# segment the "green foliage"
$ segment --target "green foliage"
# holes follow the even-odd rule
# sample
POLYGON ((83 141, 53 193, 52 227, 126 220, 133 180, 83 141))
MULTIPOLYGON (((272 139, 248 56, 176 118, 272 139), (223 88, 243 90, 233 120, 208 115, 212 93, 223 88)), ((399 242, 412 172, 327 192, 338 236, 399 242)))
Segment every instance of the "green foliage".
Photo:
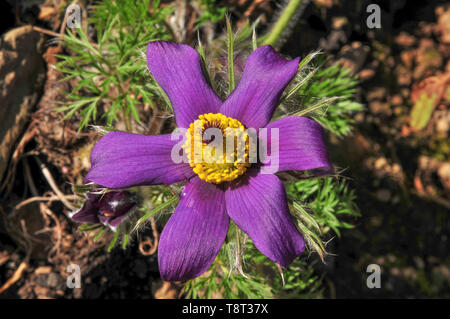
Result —
POLYGON ((222 252, 216 259, 212 267, 202 276, 189 281, 184 287, 184 291, 186 294, 186 298, 212 298, 241 299, 246 298, 250 299, 265 298, 272 298, 273 296, 271 289, 272 288, 259 278, 247 278, 236 272, 230 273, 223 261, 222 252))
POLYGON ((184 290, 187 298, 208 298, 217 297, 233 299, 240 298, 272 298, 273 294, 270 286, 268 286, 266 278, 256 275, 253 270, 251 276, 244 274, 242 260, 245 255, 250 262, 251 267, 254 271, 256 259, 262 256, 250 245, 246 245, 242 231, 233 223, 231 223, 228 232, 226 241, 213 264, 207 272, 203 275, 190 281, 185 285, 184 290), (245 247, 251 247, 246 250, 245 247))
POLYGON ((227 8, 225 7, 221 7, 218 0, 202 0, 200 1, 201 10, 202 8, 202 13, 198 20, 197 19, 196 26, 198 27, 202 25, 207 22, 217 23, 225 18, 225 16, 227 8))
MULTIPOLYGON (((321 278, 316 274, 311 261, 306 261, 302 258, 296 258, 289 268, 280 273, 278 266, 263 255, 255 248, 251 240, 242 238, 242 232, 237 233, 238 229, 232 222, 226 241, 212 267, 203 276, 189 281, 185 287, 185 293, 188 298, 209 298, 213 297, 230 298, 322 298, 321 278)), ((340 236, 340 229, 354 227, 346 219, 360 216, 355 202, 356 196, 346 183, 331 177, 313 179, 301 180, 287 185, 287 193, 291 203, 291 212, 300 232, 304 235, 309 249, 317 252, 322 259, 325 251, 321 238, 331 230, 340 236)))
MULTIPOLYGON (((178 196, 173 195, 168 199, 163 200, 162 202, 153 207, 148 207, 148 203, 142 207, 142 211, 146 213, 137 221, 137 222, 134 228, 136 229, 138 228, 146 222, 152 217, 160 213, 169 208, 173 208, 171 207, 178 202, 178 196)), ((155 202, 154 200, 153 203, 155 202)))
POLYGON ((319 257, 324 261, 324 255, 326 254, 326 250, 321 238, 322 232, 320 226, 312 215, 307 212, 307 211, 299 202, 293 201, 290 207, 290 211, 296 226, 300 233, 302 233, 306 242, 307 246, 312 250, 318 253, 319 257))
POLYGON ((284 107, 284 113, 301 116, 308 116, 314 119, 327 129, 338 136, 344 136, 350 134, 354 122, 349 115, 363 109, 361 104, 352 100, 357 82, 356 77, 350 75, 350 70, 344 68, 336 64, 326 67, 311 68, 310 63, 314 60, 318 53, 314 52, 301 61, 299 71, 292 88, 283 99, 282 111, 284 107))
POLYGON ((322 279, 319 277, 309 261, 297 258, 283 273, 273 277, 271 284, 271 286, 274 292, 274 297, 285 299, 298 299, 303 298, 307 299, 316 298, 322 298, 323 296, 322 279))
POLYGON ((312 117, 333 133, 339 136, 347 135, 351 132, 353 121, 348 115, 363 109, 361 104, 352 100, 357 82, 356 78, 350 75, 350 70, 344 68, 338 65, 334 64, 316 73, 311 81, 309 87, 299 91, 298 94, 303 96, 303 105, 308 105, 312 104, 319 99, 331 97, 336 97, 340 99, 328 106, 324 114, 313 114, 312 117))
POLYGON ((321 280, 315 273, 310 263, 300 259, 296 259, 289 268, 281 272, 279 267, 259 252, 250 240, 247 240, 245 252, 240 257, 235 248, 234 231, 236 227, 232 224, 228 237, 228 241, 223 246, 218 256, 209 270, 203 275, 187 282, 184 289, 187 298, 225 298, 229 299, 242 298, 248 299, 267 298, 317 298, 322 296, 321 280), (236 264, 242 256, 245 261, 241 271, 236 264))
POLYGON ((112 238, 108 245, 108 251, 111 251, 116 245, 121 238, 122 248, 125 250, 129 240, 130 234, 129 227, 123 228, 118 229, 115 231, 110 230, 106 225, 100 224, 83 224, 78 227, 79 231, 87 233, 88 235, 92 237, 94 241, 98 241, 106 235, 111 232, 113 233, 112 238))
POLYGON ((75 32, 69 29, 64 38, 64 44, 71 54, 58 56, 61 60, 56 67, 66 75, 65 79, 76 79, 77 83, 68 96, 70 102, 58 109, 66 113, 65 118, 73 116, 78 110, 81 116, 80 129, 97 119, 100 107, 105 109, 105 115, 108 126, 119 120, 119 114, 122 115, 128 129, 130 129, 130 116, 136 121, 140 122, 138 107, 144 103, 153 104, 152 100, 160 93, 157 84, 151 79, 141 52, 148 42, 152 40, 171 40, 170 33, 165 26, 164 20, 172 11, 171 7, 160 8, 159 1, 152 1, 154 6, 150 7, 150 0, 139 1, 127 0, 106 0, 95 5, 92 11, 90 24, 96 32, 95 36, 88 36, 83 27, 77 28, 75 32))
POLYGON ((287 185, 287 193, 290 198, 298 201, 304 204, 307 209, 311 210, 313 218, 320 227, 322 232, 327 232, 330 228, 340 237, 340 228, 352 228, 353 225, 345 221, 341 220, 341 217, 358 217, 360 214, 355 203, 356 197, 354 190, 349 189, 347 183, 338 180, 332 177, 325 178, 305 179, 287 185))

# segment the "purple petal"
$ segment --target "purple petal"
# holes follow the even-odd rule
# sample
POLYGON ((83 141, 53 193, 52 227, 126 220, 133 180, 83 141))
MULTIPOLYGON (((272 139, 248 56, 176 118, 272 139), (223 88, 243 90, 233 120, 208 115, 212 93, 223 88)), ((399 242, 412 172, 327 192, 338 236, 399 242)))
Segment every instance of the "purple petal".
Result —
POLYGON ((97 207, 94 206, 93 201, 92 203, 89 199, 87 200, 86 200, 81 209, 74 213, 70 218, 76 222, 85 223, 99 223, 99 219, 97 213, 97 207))
POLYGON ((280 180, 275 175, 269 174, 261 174, 255 169, 250 169, 246 175, 231 184, 225 193, 225 197, 227 210, 229 216, 252 240, 257 248, 265 255, 273 261, 285 267, 286 267, 299 255, 304 251, 305 243, 303 238, 296 228, 292 220, 288 209, 284 187, 280 180))
POLYGON ((99 215, 99 219, 100 223, 105 224, 103 225, 108 225, 111 221, 114 218, 110 217, 101 215, 99 215))
POLYGON ((208 84, 203 74, 200 57, 195 50, 188 45, 162 41, 156 41, 148 43, 147 50, 147 58, 148 66, 155 79, 168 96, 172 104, 177 125, 186 128, 202 114, 209 113, 217 113, 222 102, 208 84))
POLYGON ((126 215, 122 215, 122 216, 111 218, 109 219, 107 223, 112 227, 116 227, 125 219, 126 215))
POLYGON ((108 216, 108 215, 117 217, 125 215, 129 212, 135 207, 137 203, 137 197, 130 192, 126 191, 112 191, 114 192, 109 192, 103 195, 99 207, 99 214, 103 215, 108 216))
POLYGON ((112 227, 117 227, 128 215, 134 211, 134 209, 138 203, 137 197, 132 193, 128 191, 114 191, 104 194, 101 199, 98 212, 100 216, 99 215, 100 222, 106 225, 110 225, 112 227))
POLYGON ((128 215, 124 215, 116 217, 114 216, 99 216, 99 220, 103 225, 110 226, 115 232, 115 227, 116 229, 118 225, 124 221, 127 216, 128 215))
POLYGON ((225 239, 229 224, 229 219, 226 213, 223 189, 214 184, 206 182, 196 177, 189 182, 183 190, 179 205, 165 226, 161 235, 158 254, 159 268, 162 279, 166 281, 182 281, 197 277, 207 270, 217 255, 225 239))
POLYGON ((221 107, 220 112, 225 115, 239 120, 248 128, 260 128, 265 126, 270 120, 275 109, 278 104, 280 97, 285 88, 295 75, 297 71, 300 57, 289 61, 283 58, 270 46, 263 46, 254 51, 247 59, 242 76, 236 88, 223 104, 221 107))
POLYGON ((124 188, 141 185, 170 184, 187 179, 194 175, 193 171, 189 165, 184 163, 177 164, 172 161, 171 154, 172 148, 178 141, 171 141, 171 134, 161 135, 141 135, 116 131, 107 134, 97 142, 91 154, 91 168, 85 178, 84 183, 89 182, 94 182, 100 185, 111 188, 124 188))
POLYGON ((260 145, 267 145, 269 155, 274 143, 278 143, 278 156, 274 155, 274 159, 264 165, 266 166, 271 165, 278 160, 278 168, 271 173, 289 170, 316 170, 316 173, 329 173, 334 170, 328 159, 327 148, 323 136, 323 129, 318 123, 306 117, 290 116, 284 118, 277 120, 267 125, 267 134, 260 134, 261 141, 260 145), (271 128, 278 128, 278 140, 271 138, 271 128), (269 142, 265 143, 267 136, 269 142))

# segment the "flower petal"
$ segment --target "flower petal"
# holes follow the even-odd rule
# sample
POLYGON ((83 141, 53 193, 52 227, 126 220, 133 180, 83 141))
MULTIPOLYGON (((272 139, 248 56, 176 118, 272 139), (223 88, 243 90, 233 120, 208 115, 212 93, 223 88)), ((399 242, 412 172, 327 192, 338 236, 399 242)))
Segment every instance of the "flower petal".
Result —
POLYGON ((107 221, 107 224, 114 228, 118 226, 127 216, 126 215, 122 215, 122 216, 111 218, 107 221))
POLYGON ((81 223, 98 223, 100 222, 98 216, 94 213, 92 211, 84 210, 86 209, 81 209, 73 214, 71 217, 73 221, 81 223))
POLYGON ((107 134, 97 142, 91 154, 91 168, 85 178, 84 182, 94 182, 100 185, 111 188, 124 188, 141 185, 170 184, 192 177, 194 174, 190 166, 184 163, 177 164, 172 160, 171 155, 172 148, 179 141, 171 141, 171 134, 161 135, 142 135, 116 131, 107 134))
POLYGON ((269 174, 261 174, 255 169, 251 169, 241 178, 232 183, 225 193, 225 197, 227 210, 229 216, 252 240, 257 248, 265 255, 273 261, 285 267, 286 267, 299 255, 304 251, 305 243, 303 238, 296 228, 292 220, 288 209, 284 187, 280 180, 275 175, 269 174))
POLYGON ((97 202, 101 195, 96 195, 88 193, 87 200, 86 200, 81 208, 77 211, 70 214, 70 216, 75 222, 86 223, 99 223, 100 221, 99 220, 97 210, 98 212, 97 202))
POLYGON ((137 196, 130 192, 125 190, 115 191, 108 192, 102 196, 99 207, 99 214, 106 216, 114 216, 116 217, 125 215, 131 211, 137 204, 137 196))
POLYGON ((300 58, 289 60, 283 58, 270 46, 262 46, 253 52, 247 59, 242 76, 236 88, 223 104, 221 107, 220 112, 225 115, 239 120, 248 128, 260 128, 265 126, 269 121, 279 101, 281 95, 285 88, 295 75, 297 71, 300 58))
POLYGON ((274 167, 272 173, 289 170, 315 170, 317 174, 329 173, 334 170, 328 159, 327 148, 323 136, 323 129, 318 123, 306 117, 289 116, 284 118, 277 120, 267 125, 267 134, 260 134, 260 141, 264 141, 259 145, 267 145, 269 156, 272 147, 276 150, 275 142, 278 147, 278 156, 273 154, 274 159, 265 164, 264 166, 275 165, 278 161, 278 168, 274 167), (278 128, 278 138, 274 139, 270 136, 277 136, 271 134, 271 128, 278 128))
POLYGON ((202 69, 201 61, 200 57, 196 51, 188 45, 162 41, 149 42, 147 48, 147 58, 148 66, 155 79, 169 97, 173 107, 176 122, 179 127, 187 128, 201 114, 210 113, 217 113, 222 102, 209 85, 205 79, 202 69))
POLYGON ((159 268, 162 279, 166 281, 182 281, 197 277, 207 270, 217 255, 225 239, 228 230, 229 220, 225 209, 224 190, 215 184, 205 182, 197 177, 189 182, 183 190, 179 205, 165 226, 161 235, 158 254, 159 268))

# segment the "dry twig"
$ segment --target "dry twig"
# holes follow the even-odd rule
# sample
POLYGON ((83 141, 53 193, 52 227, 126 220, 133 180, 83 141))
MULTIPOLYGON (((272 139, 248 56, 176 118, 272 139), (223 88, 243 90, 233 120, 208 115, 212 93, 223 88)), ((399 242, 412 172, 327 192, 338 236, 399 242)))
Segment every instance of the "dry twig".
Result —
POLYGON ((75 207, 66 199, 66 195, 61 192, 61 191, 56 184, 56 183, 52 175, 49 170, 45 165, 45 164, 40 161, 36 156, 35 158, 39 165, 42 173, 46 179, 48 183, 56 195, 65 206, 71 210, 75 210, 75 207))
POLYGON ((149 237, 148 237, 143 241, 139 243, 139 249, 142 255, 147 256, 152 255, 157 251, 159 240, 159 233, 156 227, 156 225, 155 221, 151 218, 151 223, 153 235, 153 240, 149 237), (145 248, 148 247, 148 249, 145 248))

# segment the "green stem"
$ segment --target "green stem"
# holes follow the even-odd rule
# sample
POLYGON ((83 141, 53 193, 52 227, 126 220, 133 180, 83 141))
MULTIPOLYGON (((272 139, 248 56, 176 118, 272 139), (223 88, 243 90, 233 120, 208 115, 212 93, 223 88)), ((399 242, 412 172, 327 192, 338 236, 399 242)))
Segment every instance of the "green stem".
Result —
POLYGON ((286 7, 284 9, 281 15, 278 20, 273 27, 270 32, 263 44, 266 45, 270 45, 275 46, 276 43, 284 30, 290 21, 295 12, 301 4, 302 0, 290 0, 286 7))
MULTIPOLYGON (((123 116, 126 129, 127 132, 131 132, 132 131, 132 127, 131 120, 129 114, 127 114, 127 110, 126 106, 122 106, 122 116, 123 116)), ((118 82, 118 87, 119 93, 121 97, 124 96, 124 92, 122 86, 120 78, 117 74, 113 75, 115 76, 118 82)), ((126 101, 126 98, 123 100, 126 101)))
POLYGON ((178 196, 174 196, 165 201, 154 208, 149 212, 139 219, 134 228, 135 230, 141 226, 144 223, 152 216, 157 213, 158 213, 167 208, 178 201, 179 200, 178 196))
POLYGON ((226 22, 227 24, 227 38, 228 60, 228 75, 229 87, 228 94, 231 94, 235 87, 235 83, 234 64, 234 42, 231 24, 230 20, 227 18, 226 22))
POLYGON ((122 114, 124 119, 125 127, 127 132, 131 132, 132 131, 132 127, 130 117, 127 113, 126 107, 123 107, 122 110, 122 114))

